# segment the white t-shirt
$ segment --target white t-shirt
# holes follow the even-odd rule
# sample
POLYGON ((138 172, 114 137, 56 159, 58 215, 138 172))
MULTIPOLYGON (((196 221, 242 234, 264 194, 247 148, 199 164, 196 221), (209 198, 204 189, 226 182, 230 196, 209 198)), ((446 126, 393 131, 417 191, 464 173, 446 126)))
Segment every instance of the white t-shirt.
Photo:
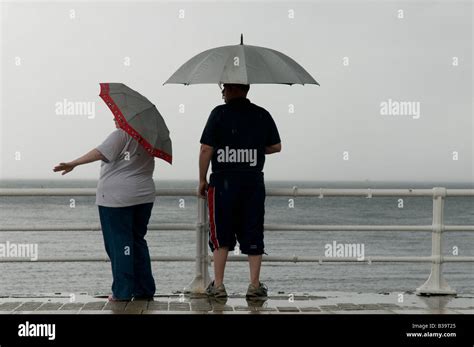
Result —
POLYGON ((154 158, 135 140, 131 136, 121 129, 117 129, 108 136, 105 141, 96 148, 108 161, 102 161, 99 183, 97 187, 96 204, 108 207, 123 207, 147 203, 154 202, 156 193, 153 179, 154 163, 154 158))

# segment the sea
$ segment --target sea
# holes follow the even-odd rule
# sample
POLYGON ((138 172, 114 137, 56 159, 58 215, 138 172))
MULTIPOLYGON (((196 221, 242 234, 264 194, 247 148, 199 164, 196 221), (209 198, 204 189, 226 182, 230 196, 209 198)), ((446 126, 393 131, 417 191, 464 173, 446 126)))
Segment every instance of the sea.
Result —
MULTIPOLYGON (((429 278, 430 263, 371 263, 365 261, 356 263, 305 263, 263 262, 261 280, 267 284, 270 294, 311 293, 334 291, 374 293, 399 292, 412 292, 429 278)), ((271 224, 374 225, 392 224, 399 225, 432 225, 432 197, 403 197, 403 207, 398 197, 297 197, 292 200, 287 197, 266 197, 265 223, 271 224)), ((365 258, 372 256, 431 256, 431 232, 371 231, 296 231, 286 230, 265 232, 265 250, 269 256, 324 256, 329 244, 363 244, 365 258)), ((110 262, 0 262, 0 295, 55 293, 84 293, 95 295, 110 293, 112 280, 110 262)), ((12 226, 88 226, 100 224, 94 197, 12 197, 0 196, 0 224, 5 227, 12 226), (71 207, 71 198, 75 198, 75 206, 71 207)), ((101 231, 58 231, 0 232, 0 243, 38 244, 38 257, 105 257, 105 252, 101 231)), ((267 188, 386 188, 432 188, 436 186, 451 188, 473 188, 472 184, 441 182, 312 182, 268 181, 267 188)), ((195 256, 195 231, 159 231, 149 230, 146 238, 152 256, 195 256)), ((195 223, 197 216, 197 201, 195 197, 156 197, 150 223, 195 223)), ((152 267, 158 293, 168 294, 182 291, 193 279, 195 268, 194 262, 153 262, 152 267)), ((474 293, 474 262, 443 264, 443 272, 448 284, 459 293, 474 293)), ((444 214, 446 225, 474 225, 474 197, 447 197, 444 214)), ((86 180, 1 180, 0 188, 95 188, 98 182, 86 180)), ((450 232, 444 234, 443 245, 444 255, 474 256, 474 232, 450 232)), ((244 262, 228 262, 225 275, 225 284, 229 293, 244 293, 248 285, 249 277, 248 264, 244 262)), ((197 181, 166 181, 156 180, 156 188, 196 188, 197 181)))

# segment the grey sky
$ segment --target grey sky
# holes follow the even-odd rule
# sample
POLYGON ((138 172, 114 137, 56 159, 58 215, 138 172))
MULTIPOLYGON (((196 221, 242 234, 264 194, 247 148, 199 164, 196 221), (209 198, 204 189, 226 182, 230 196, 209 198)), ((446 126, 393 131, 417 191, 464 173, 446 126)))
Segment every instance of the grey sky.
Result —
MULTIPOLYGON (((173 166, 156 159, 155 179, 197 179, 197 164, 200 135, 211 109, 222 102, 217 85, 161 85, 180 65, 199 52, 213 47, 239 43, 241 32, 247 44, 273 48, 291 56, 310 72, 322 86, 295 86, 259 85, 251 87, 249 99, 269 110, 279 127, 283 148, 281 153, 267 157, 265 173, 267 179, 296 180, 385 180, 474 181, 472 91, 472 2, 304 2, 300 3, 270 2, 136 2, 100 2, 2 3, 1 30, 1 67, 0 178, 64 178, 51 170, 59 161, 71 161, 99 144, 114 128, 112 115, 98 95, 100 82, 122 82, 149 98, 164 116, 173 140, 173 166), (86 114, 65 115, 57 114, 57 104, 65 100, 73 102, 95 102, 95 119, 86 114), (411 102, 420 107, 419 119, 413 114, 398 115, 381 114, 381 102, 411 102), (344 66, 344 57, 348 57, 349 64, 344 66), (184 105, 184 113, 180 113, 180 104, 184 105), (348 152, 348 160, 344 160, 344 151, 348 152)), ((65 178, 98 178, 99 163, 78 167, 65 178)))

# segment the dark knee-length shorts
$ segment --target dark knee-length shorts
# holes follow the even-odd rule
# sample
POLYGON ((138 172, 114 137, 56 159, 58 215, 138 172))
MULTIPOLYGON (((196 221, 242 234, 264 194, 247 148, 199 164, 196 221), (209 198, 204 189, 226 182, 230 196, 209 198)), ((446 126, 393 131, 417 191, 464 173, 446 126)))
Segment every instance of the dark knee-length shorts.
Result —
POLYGON ((239 242, 239 246, 242 253, 250 255, 259 255, 264 253, 264 227, 265 201, 265 189, 263 173, 215 173, 211 174, 208 192, 209 224, 209 244, 212 251, 222 247, 227 247, 230 251, 234 250, 237 241, 239 242))

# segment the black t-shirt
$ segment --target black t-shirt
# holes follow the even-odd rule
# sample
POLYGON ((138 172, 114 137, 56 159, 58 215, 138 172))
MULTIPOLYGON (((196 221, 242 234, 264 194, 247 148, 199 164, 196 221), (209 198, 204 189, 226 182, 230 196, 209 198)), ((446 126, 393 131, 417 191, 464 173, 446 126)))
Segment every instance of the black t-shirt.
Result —
POLYGON ((212 111, 210 115, 200 140, 201 144, 205 144, 214 147, 214 151, 212 159, 212 172, 222 172, 226 171, 235 172, 262 172, 265 160, 265 147, 277 144, 281 142, 279 134, 275 123, 268 111, 263 108, 251 103, 247 98, 239 98, 232 100, 226 104, 218 106, 212 111))

